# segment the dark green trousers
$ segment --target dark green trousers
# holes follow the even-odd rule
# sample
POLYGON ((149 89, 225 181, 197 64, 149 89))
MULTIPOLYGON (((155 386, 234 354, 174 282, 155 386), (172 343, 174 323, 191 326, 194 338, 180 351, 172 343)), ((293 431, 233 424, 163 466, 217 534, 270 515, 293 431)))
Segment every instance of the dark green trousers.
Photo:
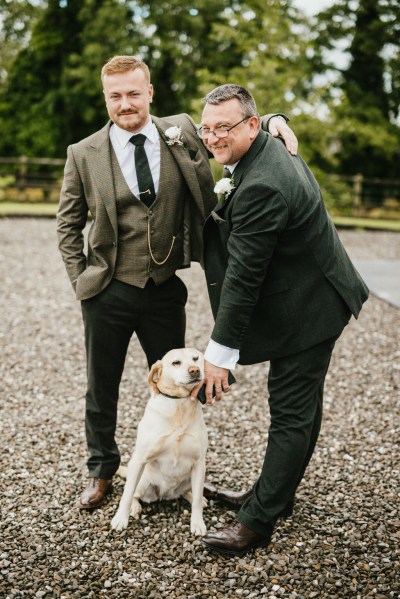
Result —
POLYGON ((151 279, 143 290, 113 279, 99 295, 81 302, 85 333, 88 383, 86 397, 86 411, 85 422, 87 443, 89 455, 88 466, 90 476, 107 479, 111 478, 119 467, 120 455, 115 438, 119 389, 129 342, 135 332, 145 353, 149 367, 164 355, 168 350, 185 346, 185 306, 187 299, 187 290, 181 279, 175 275, 157 287, 151 279))
POLYGON ((271 420, 265 457, 260 477, 254 487, 253 494, 242 507, 238 516, 239 521, 251 529, 265 536, 270 537, 279 514, 289 503, 293 502, 296 489, 303 477, 304 473, 311 458, 319 435, 322 419, 324 382, 335 343, 338 335, 311 348, 287 357, 271 360, 268 381, 270 416, 271 420))

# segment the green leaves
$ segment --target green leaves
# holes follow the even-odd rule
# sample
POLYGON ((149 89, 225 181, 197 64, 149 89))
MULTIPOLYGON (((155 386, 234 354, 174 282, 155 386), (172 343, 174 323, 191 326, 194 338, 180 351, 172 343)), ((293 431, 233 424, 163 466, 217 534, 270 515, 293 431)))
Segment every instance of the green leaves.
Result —
POLYGON ((311 20, 294 7, 291 0, 198 0, 190 4, 175 0, 144 1, 140 0, 100 0, 29 2, 25 0, 0 0, 2 24, 0 66, 0 154, 64 157, 67 145, 83 138, 103 126, 107 119, 100 78, 101 67, 108 58, 116 54, 137 54, 149 64, 155 90, 152 112, 159 116, 189 111, 198 122, 202 108, 201 97, 218 85, 232 81, 248 87, 255 96, 260 112, 286 112, 300 140, 300 151, 313 168, 322 171, 353 174, 358 171, 379 176, 397 176, 399 137, 398 119, 400 100, 400 10, 398 0, 360 0, 356 3, 340 0, 311 20), (350 62, 344 68, 330 51, 339 47, 347 50, 350 62))

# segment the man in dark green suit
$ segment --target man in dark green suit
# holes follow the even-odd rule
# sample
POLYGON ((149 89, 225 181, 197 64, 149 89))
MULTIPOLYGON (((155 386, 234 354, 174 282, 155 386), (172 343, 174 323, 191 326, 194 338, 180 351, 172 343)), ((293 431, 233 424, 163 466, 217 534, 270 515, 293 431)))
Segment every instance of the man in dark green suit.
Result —
POLYGON ((241 556, 250 549, 268 544, 278 516, 291 513, 295 493, 314 450, 321 424, 324 381, 335 342, 353 314, 356 318, 368 296, 368 290, 349 258, 327 213, 317 182, 301 157, 290 156, 281 141, 260 130, 256 105, 250 93, 243 87, 229 84, 218 87, 206 96, 200 133, 207 148, 230 171, 218 185, 221 199, 204 226, 204 262, 210 300, 215 322, 210 342, 206 350, 206 397, 209 404, 214 386, 217 400, 228 388, 228 371, 237 365, 270 361, 268 384, 271 422, 265 459, 259 479, 249 493, 218 494, 232 507, 240 507, 237 522, 231 527, 207 534, 202 541, 209 550, 241 556))

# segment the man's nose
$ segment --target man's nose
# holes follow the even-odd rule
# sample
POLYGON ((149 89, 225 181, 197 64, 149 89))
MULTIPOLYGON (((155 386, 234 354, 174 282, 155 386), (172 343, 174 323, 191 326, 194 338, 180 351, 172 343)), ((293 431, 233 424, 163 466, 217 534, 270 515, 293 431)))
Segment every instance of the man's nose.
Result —
POLYGON ((121 109, 128 108, 132 105, 131 104, 130 100, 128 96, 122 96, 121 99, 121 109))
POLYGON ((213 143, 216 143, 214 142, 219 140, 219 139, 216 135, 213 130, 210 130, 208 134, 207 141, 211 140, 210 139, 210 137, 212 134, 215 139, 213 143))

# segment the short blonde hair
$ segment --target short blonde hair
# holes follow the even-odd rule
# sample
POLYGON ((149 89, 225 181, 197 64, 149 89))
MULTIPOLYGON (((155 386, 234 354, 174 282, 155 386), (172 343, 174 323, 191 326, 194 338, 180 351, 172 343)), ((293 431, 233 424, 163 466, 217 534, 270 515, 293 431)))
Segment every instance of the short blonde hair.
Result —
POLYGON ((150 72, 148 66, 140 59, 134 56, 128 55, 121 55, 119 56, 115 56, 111 58, 106 62, 102 68, 101 73, 101 79, 103 82, 104 76, 127 72, 132 71, 137 69, 141 69, 144 73, 147 83, 150 83, 150 72))

